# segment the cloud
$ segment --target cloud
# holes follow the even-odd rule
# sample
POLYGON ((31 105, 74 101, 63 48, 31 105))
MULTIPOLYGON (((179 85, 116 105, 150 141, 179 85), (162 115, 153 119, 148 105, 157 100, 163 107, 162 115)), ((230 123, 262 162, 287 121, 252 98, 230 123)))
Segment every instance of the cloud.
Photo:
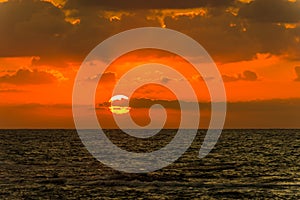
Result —
POLYGON ((298 2, 293 2, 286 0, 256 0, 242 6, 239 12, 239 16, 248 19, 255 21, 262 22, 267 22, 276 23, 280 22, 287 23, 296 23, 300 21, 300 3, 298 2))
POLYGON ((160 77, 160 82, 163 84, 167 84, 171 82, 172 81, 179 82, 177 81, 181 81, 184 79, 176 78, 172 78, 164 76, 160 77))
POLYGON ((180 108, 178 102, 179 101, 158 100, 154 100, 142 98, 136 99, 138 98, 135 98, 130 100, 130 107, 135 108, 148 108, 155 104, 159 104, 165 107, 165 108, 178 109, 180 108))
MULTIPOLYGON (((242 102, 228 102, 227 121, 226 119, 225 128, 299 128, 300 99, 275 99, 271 100, 242 102)), ((74 128, 74 124, 72 116, 72 105, 64 104, 51 105, 31 104, 21 104, 17 105, 0 105, 0 128, 74 128)), ((201 103, 200 106, 202 113, 211 107, 209 103, 201 103)), ((166 107, 171 108, 177 108, 174 102, 173 106, 169 105, 166 107)), ((204 118, 203 121, 209 121, 210 115, 207 115, 208 119, 204 118)), ((151 103, 157 103, 156 101, 151 103)), ((142 104, 140 108, 143 108, 142 104)))
MULTIPOLYGON (((122 11, 122 3, 119 3, 115 12, 108 17, 106 8, 100 5, 110 4, 111 1, 106 1, 103 4, 98 1, 94 1, 95 6, 83 6, 74 4, 72 8, 79 11, 73 16, 82 20, 70 41, 80 41, 80 38, 89 38, 89 41, 84 44, 78 46, 77 42, 75 47, 69 48, 74 51, 80 47, 82 49, 75 51, 82 52, 86 52, 104 39, 116 33, 133 28, 149 26, 164 26, 182 32, 193 38, 203 46, 215 60, 223 62, 229 62, 253 59, 257 53, 268 53, 278 55, 287 54, 287 52, 298 52, 299 45, 294 39, 300 35, 299 29, 287 29, 284 24, 275 23, 266 21, 263 23, 248 18, 239 13, 244 7, 251 6, 248 4, 231 3, 234 1, 209 1, 216 5, 205 9, 206 15, 179 15, 183 9, 178 2, 178 9, 173 8, 172 12, 163 6, 154 10, 147 8, 147 3, 139 3, 139 5, 144 5, 145 10, 136 9, 129 11, 122 11), (118 15, 118 20, 110 21, 110 17, 118 15), (219 7, 221 5, 226 7, 219 7)), ((289 7, 281 12, 288 13, 293 13, 294 7, 289 7)), ((79 1, 84 4, 93 4, 92 1, 79 1)), ((252 13, 255 17, 257 11, 253 9, 252 13)), ((130 7, 135 8, 134 5, 126 2, 130 7)), ((171 5, 176 5, 177 1, 172 1, 171 5)), ((204 1, 196 1, 200 4, 204 1)), ((300 55, 295 56, 300 59, 300 55)), ((299 12, 300 8, 295 10, 299 12)))
POLYGON ((299 128, 300 99, 273 99, 269 100, 259 100, 255 101, 243 102, 228 102, 227 121, 226 119, 225 127, 230 128, 285 128, 299 128))
POLYGON ((243 72, 243 75, 239 74, 238 76, 233 76, 223 75, 222 77, 224 82, 233 82, 242 80, 247 81, 257 81, 258 79, 257 74, 254 72, 247 70, 243 72))
POLYGON ((295 81, 300 81, 300 66, 296 66, 295 69, 296 74, 297 78, 296 77, 295 81))
MULTIPOLYGON (((234 62, 244 60, 250 60, 254 58, 257 53, 269 53, 275 55, 289 55, 292 53, 299 52, 299 43, 294 39, 300 36, 300 29, 287 29, 283 24, 271 23, 262 23, 246 19, 221 10, 217 8, 209 10, 207 16, 196 16, 192 18, 185 16, 181 16, 174 18, 170 16, 165 18, 166 27, 182 32, 193 38, 203 46, 213 58, 214 60, 222 62, 234 62)), ((296 57, 300 59, 299 53, 296 57)))
POLYGON ((104 72, 106 73, 96 75, 92 77, 89 77, 89 80, 94 81, 98 80, 100 78, 99 82, 101 81, 103 83, 115 83, 116 81, 116 74, 112 72, 104 72))
POLYGON ((40 56, 62 56, 65 51, 63 47, 64 39, 71 29, 72 25, 65 21, 65 16, 62 10, 59 9, 49 2, 30 0, 21 0, 19 1, 11 1, 0 3, 0 56, 31 56, 35 55, 40 56))
POLYGON ((221 0, 223 1, 217 0, 184 0, 186 1, 178 0, 162 0, 164 1, 158 0, 145 1, 135 0, 108 0, 110 1, 102 0, 91 0, 87 1, 77 0, 70 0, 66 2, 65 8, 91 7, 95 8, 96 7, 105 9, 120 10, 125 10, 148 9, 178 9, 193 8, 197 8, 205 6, 210 6, 214 7, 231 5, 235 0, 221 0))
MULTIPOLYGON (((131 98, 129 102, 129 106, 132 108, 149 108, 154 105, 157 104, 161 105, 165 108, 179 110, 180 108, 180 106, 179 101, 175 100, 168 100, 158 99, 140 98, 131 98)), ((184 105, 184 108, 190 110, 188 109, 193 109, 195 105, 196 104, 200 106, 202 110, 209 110, 210 108, 210 103, 202 102, 192 102, 180 101, 181 104, 184 105)), ((109 102, 101 102, 103 103, 99 103, 97 108, 101 109, 111 106, 111 103, 109 102)))
POLYGON ((40 65, 49 64, 65 67, 68 61, 77 61, 81 62, 88 53, 98 44, 105 39, 115 34, 128 29, 145 26, 160 26, 159 22, 155 20, 147 19, 145 12, 133 13, 129 16, 124 16, 121 21, 112 22, 106 16, 104 10, 96 10, 90 8, 84 11, 82 7, 73 8, 75 14, 68 10, 63 10, 55 6, 49 2, 30 0, 21 0, 19 1, 11 1, 0 3, 0 56, 3 57, 39 56, 40 60, 36 60, 35 65, 40 65), (65 19, 69 17, 80 18, 80 24, 71 24, 65 19))
POLYGON ((112 72, 107 72, 103 74, 102 75, 100 79, 100 81, 102 81, 106 83, 115 83, 116 79, 116 74, 112 72))
POLYGON ((244 76, 242 78, 243 80, 250 81, 256 81, 258 78, 256 73, 248 70, 244 71, 243 74, 244 76))
POLYGON ((169 83, 172 79, 171 79, 167 77, 161 77, 161 83, 165 84, 169 83))
POLYGON ((15 93, 24 92, 24 90, 12 89, 0 89, 0 93, 15 93))
POLYGON ((196 75, 192 76, 192 79, 190 80, 203 81, 209 81, 214 80, 214 77, 204 77, 200 75, 196 75))
POLYGON ((57 81, 56 77, 50 73, 42 71, 34 70, 33 71, 26 69, 19 69, 17 72, 11 75, 6 74, 6 75, 0 77, 0 83, 5 83, 17 85, 26 85, 31 84, 29 85, 46 84, 52 83, 56 81, 57 81))
POLYGON ((130 0, 126 1, 116 0, 103 1, 91 0, 87 1, 75 0, 70 0, 65 3, 60 0, 54 2, 65 6, 56 7, 49 2, 30 0, 22 0, 0 3, 0 56, 4 57, 11 56, 37 56, 41 57, 33 64, 38 65, 50 64, 65 67, 69 61, 81 62, 88 53, 98 44, 105 39, 124 30, 141 27, 159 27, 163 25, 186 34, 201 44, 217 62, 229 62, 253 59, 257 53, 268 53, 277 55, 290 54, 296 54, 292 59, 300 59, 299 48, 296 38, 300 36, 300 28, 296 23, 300 21, 299 1, 293 3, 286 0, 257 0, 247 4, 231 0, 190 0, 186 1, 178 0, 168 0, 162 1, 156 0, 148 1, 130 0), (194 10, 189 10, 187 14, 182 14, 184 9, 194 9, 201 8, 205 14, 195 14, 194 10), (285 23, 295 23, 295 27, 287 29, 285 23), (72 20, 79 23, 72 24, 72 20))

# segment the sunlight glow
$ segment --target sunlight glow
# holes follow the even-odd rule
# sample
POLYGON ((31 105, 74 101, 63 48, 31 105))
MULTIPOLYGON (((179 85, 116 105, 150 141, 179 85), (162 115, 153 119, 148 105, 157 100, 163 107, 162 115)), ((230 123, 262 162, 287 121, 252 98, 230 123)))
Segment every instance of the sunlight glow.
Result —
POLYGON ((129 112, 131 108, 130 107, 118 106, 110 106, 109 109, 112 113, 117 114, 121 115, 119 114, 125 114, 129 112))

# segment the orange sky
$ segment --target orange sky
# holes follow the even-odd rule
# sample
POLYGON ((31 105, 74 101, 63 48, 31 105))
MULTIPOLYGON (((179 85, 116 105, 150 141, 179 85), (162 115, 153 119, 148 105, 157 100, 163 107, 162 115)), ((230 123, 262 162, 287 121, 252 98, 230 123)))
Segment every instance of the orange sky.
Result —
MULTIPOLYGON (((215 1, 189 1, 183 6, 176 1, 166 0, 163 4, 155 0, 151 3, 138 3, 134 0, 130 0, 126 3, 116 0, 100 3, 94 0, 90 1, 69 0, 66 4, 65 0, 39 1, 0 1, 0 81, 0 128, 74 128, 71 108, 73 83, 82 61, 93 48, 102 41, 115 34, 132 28, 152 26, 174 29, 190 36, 202 45, 215 61, 224 81, 229 106, 226 128, 300 128, 300 5, 300 1, 276 0, 266 0, 246 1, 230 0, 221 2, 215 1)), ((204 82, 191 65, 179 56, 166 52, 148 49, 129 53, 116 60, 107 70, 99 84, 95 101, 96 105, 111 99, 111 92, 119 78, 132 67, 151 62, 161 63, 170 66, 179 71, 185 76, 196 92, 199 102, 209 102, 209 96, 204 82)), ((156 100, 175 100, 165 89, 149 86, 136 91, 134 98, 140 98, 156 100)), ((110 112, 98 110, 97 114, 108 121, 101 122, 112 128, 110 112)), ((167 108, 171 116, 169 127, 176 127, 178 110, 167 108)), ((135 108, 132 112, 133 118, 140 119, 147 113, 144 108, 135 108)), ((173 80, 153 72, 152 77, 156 76, 174 85, 179 85, 179 80, 173 80)), ((202 115, 203 123, 200 127, 205 127, 209 120, 209 108, 202 115)), ((137 122, 143 124, 147 120, 146 116, 144 121, 137 122)))

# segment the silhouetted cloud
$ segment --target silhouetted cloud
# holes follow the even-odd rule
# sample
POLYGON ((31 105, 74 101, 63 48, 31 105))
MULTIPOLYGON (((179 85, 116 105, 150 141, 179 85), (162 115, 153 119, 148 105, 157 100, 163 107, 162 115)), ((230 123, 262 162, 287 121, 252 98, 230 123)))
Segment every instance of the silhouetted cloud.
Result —
POLYGON ((186 34, 200 43, 216 61, 227 62, 253 59, 257 53, 268 53, 276 55, 293 55, 293 59, 300 59, 300 48, 295 38, 299 37, 300 31, 298 23, 300 19, 300 3, 283 0, 257 0, 248 4, 240 3, 234 0, 189 0, 185 1, 179 0, 154 0, 150 1, 130 0, 126 1, 118 0, 91 0, 87 1, 79 0, 68 0, 64 7, 58 8, 48 2, 32 0, 20 0, 0 3, 0 56, 4 57, 13 56, 37 56, 41 58, 34 64, 50 64, 65 67, 68 61, 82 61, 87 54, 98 44, 105 39, 124 30, 141 27, 158 27, 163 25, 186 34), (296 24, 294 28, 286 28, 286 23, 292 23, 296 24), (182 14, 185 8, 195 8, 186 14, 182 14), (66 21, 70 18, 78 20, 73 24, 66 21), (201 6, 204 14, 198 14, 201 6))
POLYGON ((5 83, 17 85, 25 85, 30 84, 34 85, 39 84, 47 84, 55 82, 57 80, 55 76, 50 73, 49 73, 42 71, 35 70, 31 71, 27 69, 20 69, 15 73, 11 75, 5 75, 0 77, 0 83, 5 83))
POLYGON ((243 76, 242 79, 248 81, 256 81, 258 77, 257 77, 256 73, 248 70, 247 70, 243 72, 243 76))
POLYGON ((115 82, 116 80, 116 74, 111 72, 107 72, 103 74, 102 75, 100 81, 107 82, 115 82))
POLYGON ((171 79, 167 77, 162 77, 161 79, 161 83, 165 84, 169 83, 172 79, 171 79))
POLYGON ((0 93, 15 93, 24 92, 24 90, 12 89, 0 89, 0 93))
POLYGON ((295 23, 300 21, 300 6, 299 2, 293 2, 286 0, 256 0, 242 6, 239 12, 239 16, 242 17, 255 21, 262 22, 281 23, 279 22, 286 23, 295 23))
POLYGON ((300 99, 272 99, 268 100, 262 100, 243 102, 229 102, 227 105, 227 117, 225 127, 230 128, 299 128, 300 99))
MULTIPOLYGON (((300 128, 299 123, 300 103, 300 99, 271 99, 271 100, 240 102, 228 102, 227 119, 226 118, 225 128, 300 128)), ((74 123, 72 115, 72 105, 66 104, 47 105, 37 104, 20 104, 18 105, 0 105, 0 128, 51 128, 49 127, 58 128, 74 128, 74 123), (52 112, 45 112, 48 108, 52 112), (58 116, 55 112, 60 113, 58 116), (61 114, 63 108, 63 116, 61 114)), ((209 112, 210 104, 208 103, 200 103, 201 112, 209 112)), ((166 108, 176 108, 174 102, 171 102, 166 108)), ((210 115, 205 116, 204 121, 209 121, 210 115)), ((148 107, 150 103, 159 103, 157 102, 151 102, 150 100, 146 100, 148 107)), ((144 108, 141 104, 139 108, 144 108)))
MULTIPOLYGON (((149 108, 154 105, 157 104, 161 105, 165 108, 179 110, 180 108, 180 106, 179 101, 175 100, 165 100, 157 99, 139 98, 131 98, 129 102, 129 106, 132 108, 149 108)), ((193 109, 196 103, 197 104, 202 108, 200 109, 205 110, 209 109, 210 103, 196 102, 192 102, 180 101, 181 104, 184 105, 185 109, 193 109)), ((111 106, 111 103, 107 102, 102 102, 104 103, 99 103, 97 108, 102 108, 111 106)))
POLYGON ((94 8, 96 7, 105 8, 103 9, 124 10, 149 9, 174 9, 197 8, 207 6, 217 7, 220 6, 227 6, 233 4, 234 0, 184 0, 186 1, 178 0, 153 0, 149 1, 133 0, 108 0, 110 1, 104 0, 90 0, 86 1, 82 0, 68 0, 64 8, 92 7, 94 8))
POLYGON ((159 100, 154 100, 142 98, 138 98, 140 99, 131 99, 130 102, 130 107, 135 108, 148 108, 155 104, 159 104, 165 107, 166 108, 179 109, 179 105, 178 101, 159 100))
POLYGON ((88 80, 93 81, 98 81, 99 77, 100 78, 99 82, 100 81, 103 83, 115 83, 116 79, 116 74, 112 72, 104 72, 106 73, 96 75, 92 77, 89 77, 88 80))
POLYGON ((254 72, 247 70, 243 72, 243 75, 239 74, 238 76, 233 76, 223 75, 222 77, 224 82, 231 82, 243 80, 246 81, 257 81, 258 79, 257 74, 254 72))
POLYGON ((296 74, 297 78, 296 77, 295 81, 300 81, 300 66, 296 66, 295 69, 296 74))
POLYGON ((11 1, 0 3, 0 56, 34 56, 32 55, 42 56, 41 58, 54 56, 65 56, 62 54, 67 52, 64 47, 65 39, 70 33, 72 26, 71 24, 65 21, 65 16, 62 10, 45 1, 25 0, 21 0, 19 1, 11 1))

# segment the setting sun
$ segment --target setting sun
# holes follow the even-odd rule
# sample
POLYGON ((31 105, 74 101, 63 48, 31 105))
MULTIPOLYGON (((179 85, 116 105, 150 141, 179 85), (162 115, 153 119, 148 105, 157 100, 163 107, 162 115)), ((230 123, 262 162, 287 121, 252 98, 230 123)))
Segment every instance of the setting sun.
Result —
POLYGON ((131 108, 129 106, 126 106, 126 104, 128 105, 128 101, 129 99, 127 96, 123 95, 116 95, 112 97, 111 98, 109 101, 111 104, 109 108, 110 111, 114 114, 119 114, 117 115, 124 114, 125 114, 129 112, 131 108))
POLYGON ((112 97, 111 97, 109 101, 110 102, 119 101, 124 100, 128 100, 129 98, 127 96, 123 95, 116 95, 112 97))

